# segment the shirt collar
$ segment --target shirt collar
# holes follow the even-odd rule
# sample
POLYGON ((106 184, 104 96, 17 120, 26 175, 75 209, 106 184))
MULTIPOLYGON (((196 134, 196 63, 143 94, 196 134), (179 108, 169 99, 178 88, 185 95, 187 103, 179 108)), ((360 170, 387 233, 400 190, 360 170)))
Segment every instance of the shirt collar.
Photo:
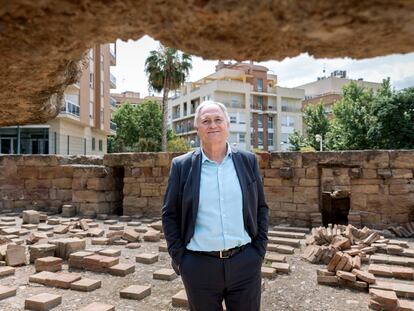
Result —
MULTIPOLYGON (((202 156, 202 162, 203 164, 206 160, 207 161, 215 163, 215 161, 210 160, 204 152, 202 146, 200 148, 202 156)), ((223 160, 227 158, 227 157, 231 157, 232 153, 230 145, 228 142, 226 142, 227 148, 226 154, 223 160)))

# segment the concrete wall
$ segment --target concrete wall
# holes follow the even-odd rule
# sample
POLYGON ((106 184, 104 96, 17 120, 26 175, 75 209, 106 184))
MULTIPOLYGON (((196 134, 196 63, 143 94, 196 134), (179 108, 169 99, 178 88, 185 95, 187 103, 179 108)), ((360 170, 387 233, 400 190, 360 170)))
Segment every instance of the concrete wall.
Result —
MULTIPOLYGON (((286 223, 298 226, 320 225, 321 220, 321 191, 341 191, 350 193, 350 222, 356 225, 383 228, 393 224, 401 224, 414 220, 414 151, 350 151, 352 152, 268 153, 258 153, 265 192, 270 211, 270 219, 273 224, 286 223)), ((80 214, 92 216, 101 213, 112 213, 121 212, 127 215, 142 214, 159 215, 167 182, 171 160, 179 154, 161 153, 106 154, 103 159, 95 157, 23 156, 0 156, 0 208, 19 211, 28 208, 35 208, 58 212, 62 204, 74 203, 80 214)))

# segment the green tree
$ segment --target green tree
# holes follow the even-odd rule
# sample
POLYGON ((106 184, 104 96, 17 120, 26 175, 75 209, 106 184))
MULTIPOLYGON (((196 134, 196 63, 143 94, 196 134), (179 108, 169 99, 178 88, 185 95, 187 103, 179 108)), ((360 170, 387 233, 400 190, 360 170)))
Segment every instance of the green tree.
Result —
POLYGON ((325 142, 326 136, 330 129, 330 122, 325 112, 324 107, 322 102, 321 102, 315 106, 311 105, 306 106, 304 113, 304 121, 306 125, 306 141, 305 145, 311 147, 316 150, 320 150, 320 143, 316 141, 315 135, 321 135, 323 139, 323 142, 325 142))
POLYGON ((113 116, 113 120, 117 125, 117 131, 115 136, 111 141, 111 149, 115 152, 136 151, 141 152, 146 151, 150 152, 159 151, 161 147, 161 112, 158 102, 149 100, 143 102, 137 106, 133 106, 128 103, 123 104, 120 108, 117 109, 113 116))
POLYGON ((374 94, 372 89, 368 89, 358 85, 354 82, 350 82, 349 84, 343 87, 343 98, 334 104, 333 109, 334 118, 333 119, 331 129, 327 135, 327 144, 329 149, 336 150, 355 150, 370 149, 375 146, 374 142, 369 139, 368 134, 376 118, 372 115, 373 109, 374 94))
POLYGON ((167 151, 167 123, 168 111, 167 107, 168 95, 170 91, 178 89, 185 81, 190 69, 192 68, 191 60, 191 56, 185 53, 181 53, 176 49, 160 45, 159 49, 151 51, 149 56, 146 60, 145 65, 145 70, 148 76, 148 82, 151 89, 157 92, 163 91, 162 108, 161 107, 162 116, 161 151, 167 151))
POLYGON ((291 151, 299 151, 306 146, 306 140, 304 136, 299 131, 295 130, 294 129, 294 133, 289 135, 288 138, 290 146, 289 149, 291 151))
POLYGON ((189 145, 186 140, 181 137, 176 137, 168 141, 168 146, 167 150, 170 152, 186 152, 190 150, 190 149, 189 145))
POLYGON ((373 113, 375 121, 368 133, 369 139, 374 142, 374 147, 380 149, 414 149, 414 88, 409 88, 396 92, 391 90, 390 79, 385 79, 382 84, 376 95, 373 105, 373 113))

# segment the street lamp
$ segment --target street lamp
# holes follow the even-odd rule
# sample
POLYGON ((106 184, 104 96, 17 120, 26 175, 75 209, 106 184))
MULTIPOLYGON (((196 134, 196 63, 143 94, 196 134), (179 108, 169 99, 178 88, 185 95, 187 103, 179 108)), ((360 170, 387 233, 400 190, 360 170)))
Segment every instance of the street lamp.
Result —
POLYGON ((316 142, 319 142, 320 144, 320 151, 323 151, 323 139, 321 135, 320 134, 316 134, 315 136, 316 142))

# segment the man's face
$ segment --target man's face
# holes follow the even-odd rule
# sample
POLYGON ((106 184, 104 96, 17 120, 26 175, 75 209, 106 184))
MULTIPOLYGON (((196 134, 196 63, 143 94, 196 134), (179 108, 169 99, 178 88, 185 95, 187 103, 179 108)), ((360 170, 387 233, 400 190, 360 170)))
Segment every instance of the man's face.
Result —
POLYGON ((225 116, 222 110, 215 104, 211 104, 206 106, 202 109, 197 122, 197 132, 199 137, 202 144, 206 145, 217 144, 221 144, 227 141, 229 131, 228 128, 228 124, 225 116))

